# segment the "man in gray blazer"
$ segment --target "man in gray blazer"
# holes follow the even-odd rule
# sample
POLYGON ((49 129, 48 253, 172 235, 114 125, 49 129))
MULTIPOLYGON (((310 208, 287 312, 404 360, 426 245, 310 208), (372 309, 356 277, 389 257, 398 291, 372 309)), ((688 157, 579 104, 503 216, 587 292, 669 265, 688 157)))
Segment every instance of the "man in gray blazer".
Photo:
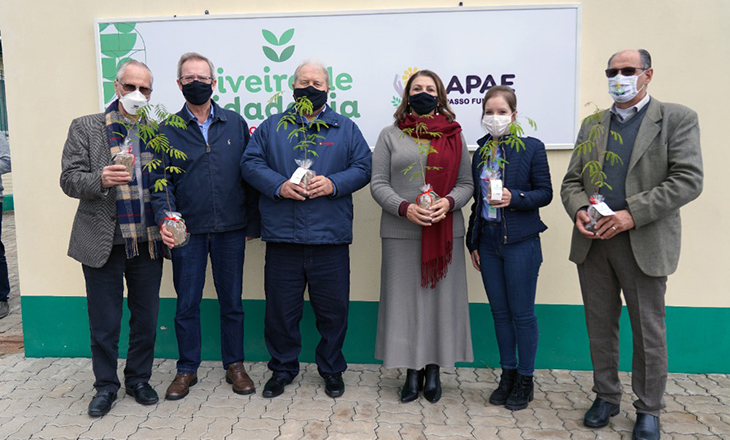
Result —
POLYGON ((136 121, 136 111, 147 103, 152 89, 152 74, 147 66, 137 61, 127 61, 119 67, 114 85, 118 98, 102 113, 78 117, 71 124, 62 157, 61 187, 68 196, 80 199, 72 230, 68 255, 81 263, 85 279, 91 339, 92 366, 95 377, 96 396, 90 402, 88 412, 90 416, 102 416, 109 411, 120 387, 117 371, 118 347, 123 309, 124 279, 128 290, 127 304, 131 313, 129 343, 126 366, 124 370, 126 392, 142 404, 149 405, 158 402, 158 396, 149 384, 153 360, 159 302, 159 290, 162 272, 161 239, 150 204, 150 180, 144 165, 153 159, 151 151, 147 150, 133 128, 128 131, 125 127, 136 121), (113 155, 131 146, 135 159, 129 174, 125 165, 113 163, 113 155))
POLYGON ((618 373, 619 345, 618 337, 619 319, 622 309, 621 290, 626 302, 633 334, 632 388, 638 398, 634 403, 637 413, 633 439, 660 439, 659 412, 665 405, 663 397, 667 375, 667 354, 664 299, 667 277, 676 270, 680 251, 680 207, 698 197, 702 189, 703 175, 697 114, 687 107, 660 102, 648 95, 647 88, 653 77, 650 54, 644 50, 625 50, 611 56, 606 72, 610 93, 615 102, 610 109, 584 121, 575 145, 594 139, 596 147, 587 152, 574 151, 561 190, 562 201, 568 214, 575 222, 569 259, 577 264, 585 310, 594 374, 594 391, 598 395, 583 419, 586 426, 597 428, 608 424, 609 418, 619 412, 621 389, 618 373), (601 218, 594 227, 587 229, 590 219, 586 210, 596 191, 604 196, 606 204, 616 213, 601 218), (591 160, 599 161, 610 189, 604 186, 599 189, 583 167, 591 160), (618 155, 622 161, 605 160, 607 152, 618 155))

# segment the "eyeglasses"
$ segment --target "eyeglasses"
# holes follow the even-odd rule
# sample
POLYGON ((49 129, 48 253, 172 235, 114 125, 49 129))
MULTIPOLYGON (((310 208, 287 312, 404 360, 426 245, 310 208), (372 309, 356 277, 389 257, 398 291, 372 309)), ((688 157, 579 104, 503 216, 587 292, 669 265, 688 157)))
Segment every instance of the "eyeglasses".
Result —
POLYGON ((194 81, 198 81, 207 84, 211 84, 213 80, 213 78, 209 76, 187 75, 186 75, 179 78, 182 84, 188 84, 193 82, 194 81))
POLYGON ((636 74, 637 70, 648 70, 640 67, 626 67, 620 69, 614 68, 610 68, 605 70, 605 75, 606 73, 607 78, 612 78, 616 76, 620 72, 624 76, 632 76, 636 74))
POLYGON ((133 92, 137 90, 139 90, 143 95, 148 96, 149 96, 152 91, 152 87, 138 86, 131 84, 124 83, 120 83, 124 91, 129 92, 133 92))

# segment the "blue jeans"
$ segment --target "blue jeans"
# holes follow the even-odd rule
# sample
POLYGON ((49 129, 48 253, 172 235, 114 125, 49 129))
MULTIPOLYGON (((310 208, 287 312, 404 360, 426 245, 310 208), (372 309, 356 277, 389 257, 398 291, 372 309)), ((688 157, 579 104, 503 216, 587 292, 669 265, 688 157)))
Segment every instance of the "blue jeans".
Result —
POLYGON ((206 270, 209 254, 211 262, 214 282, 220 306, 220 326, 222 361, 226 369, 230 364, 244 360, 243 340, 244 326, 244 313, 242 305, 242 286, 245 243, 245 229, 218 233, 191 234, 188 244, 172 250, 173 280, 177 296, 177 305, 175 319, 175 327, 179 352, 177 367, 178 372, 191 374, 196 373, 201 361, 201 341, 200 308, 206 276, 206 270))
POLYGON ((149 381, 154 358, 154 352, 159 305, 159 291, 162 273, 162 257, 152 260, 147 249, 147 243, 139 243, 139 256, 128 259, 124 245, 113 245, 108 261, 100 269, 82 265, 85 278, 91 341, 92 365, 95 378, 94 387, 97 391, 117 392, 120 387, 117 371, 118 348, 123 310, 124 279, 127 285, 127 305, 130 311, 129 333, 129 345, 124 373, 125 386, 131 386, 149 381))
POLYGON ((500 362, 503 369, 516 369, 520 375, 533 376, 538 340, 538 324, 534 309, 538 274, 542 259, 541 245, 539 237, 530 238, 516 243, 504 244, 502 225, 498 223, 491 223, 484 221, 481 229, 479 252, 482 277, 492 312, 500 356, 500 362))
MULTIPOLYGON (((5 254, 5 247, 0 239, 0 301, 7 302, 10 291, 10 287, 7 262, 5 254)), ((2 229, 2 212, 0 209, 0 233, 2 229)), ((2 205, 2 197, 0 197, 0 205, 2 205)))
POLYGON ((315 351, 315 359, 320 375, 325 378, 346 370, 347 366, 342 350, 347 328, 350 282, 349 245, 303 245, 276 243, 267 243, 265 262, 265 293, 266 297, 265 340, 271 359, 268 366, 275 375, 291 381, 299 372, 298 356, 301 350, 301 337, 299 326, 302 316, 305 290, 307 286, 321 339, 315 351))

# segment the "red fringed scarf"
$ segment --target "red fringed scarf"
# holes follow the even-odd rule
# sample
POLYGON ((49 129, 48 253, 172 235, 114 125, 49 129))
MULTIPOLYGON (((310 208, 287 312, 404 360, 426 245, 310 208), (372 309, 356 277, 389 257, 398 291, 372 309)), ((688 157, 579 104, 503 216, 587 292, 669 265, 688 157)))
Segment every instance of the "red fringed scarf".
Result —
MULTIPOLYGON (((410 114, 398 125, 401 130, 411 128, 415 129, 417 123, 424 122, 428 127, 427 131, 441 133, 441 137, 435 137, 424 134, 419 134, 421 139, 431 139, 431 145, 438 153, 429 154, 427 158, 427 165, 433 167, 442 167, 438 170, 427 170, 425 180, 440 197, 444 197, 450 193, 456 183, 462 155, 461 126, 455 121, 449 122, 445 116, 438 114, 431 117, 418 117, 410 114)), ((428 227, 422 227, 421 287, 429 286, 433 289, 440 280, 445 277, 447 270, 452 258, 453 242, 453 212, 448 212, 445 219, 428 227)))

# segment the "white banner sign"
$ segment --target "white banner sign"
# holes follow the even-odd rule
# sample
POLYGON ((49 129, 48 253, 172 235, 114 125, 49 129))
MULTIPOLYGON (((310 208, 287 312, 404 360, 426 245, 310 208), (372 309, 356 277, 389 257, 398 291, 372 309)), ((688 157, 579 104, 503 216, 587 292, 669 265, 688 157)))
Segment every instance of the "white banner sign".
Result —
POLYGON ((577 126, 580 5, 561 5, 512 8, 471 8, 323 13, 308 13, 285 15, 200 16, 96 21, 100 98, 102 108, 114 99, 113 82, 117 66, 124 60, 131 58, 144 62, 151 68, 155 78, 152 102, 165 104, 171 112, 179 110, 185 102, 175 81, 177 61, 184 52, 194 51, 205 55, 215 64, 217 84, 213 98, 222 106, 241 113, 253 131, 267 116, 281 111, 292 102, 291 83, 294 70, 304 60, 318 60, 330 68, 331 88, 328 102, 333 109, 357 122, 372 148, 382 127, 393 123, 393 113, 402 98, 403 88, 410 74, 420 69, 431 69, 439 75, 446 86, 450 103, 470 145, 485 134, 480 125, 482 97, 492 85, 507 85, 516 89, 520 121, 527 134, 539 138, 551 148, 569 148, 574 144, 577 126), (537 132, 531 129, 525 116, 537 122, 537 132), (282 99, 271 100, 280 91, 282 99))

